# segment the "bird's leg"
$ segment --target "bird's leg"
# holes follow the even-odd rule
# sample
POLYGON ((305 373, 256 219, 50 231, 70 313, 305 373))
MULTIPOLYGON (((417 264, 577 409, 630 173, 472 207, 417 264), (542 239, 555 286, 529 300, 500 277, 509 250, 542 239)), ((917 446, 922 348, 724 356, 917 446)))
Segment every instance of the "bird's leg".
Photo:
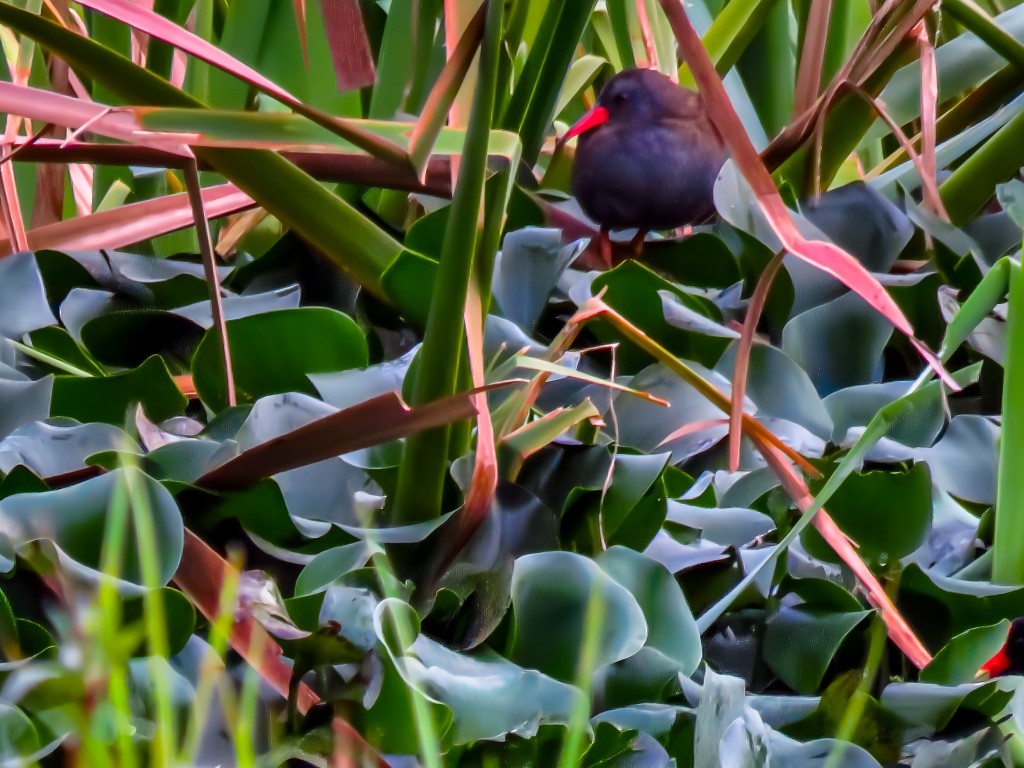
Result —
POLYGON ((606 269, 611 269, 613 265, 613 246, 607 226, 601 226, 599 236, 599 256, 602 263, 606 269))
POLYGON ((642 253, 648 230, 639 229, 630 242, 630 252, 633 258, 639 258, 642 253))

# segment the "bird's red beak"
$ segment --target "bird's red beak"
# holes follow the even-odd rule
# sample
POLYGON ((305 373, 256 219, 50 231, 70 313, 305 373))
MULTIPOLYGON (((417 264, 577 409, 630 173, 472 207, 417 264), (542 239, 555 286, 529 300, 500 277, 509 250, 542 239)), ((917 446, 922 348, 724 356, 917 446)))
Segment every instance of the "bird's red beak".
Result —
POLYGON ((995 677, 1005 673, 1011 667, 1011 661, 1006 651, 1005 646, 983 665, 981 666, 980 671, 987 673, 991 677, 995 677))
POLYGON ((564 134, 562 138, 558 141, 557 146, 562 146, 572 138, 595 128, 608 121, 610 116, 608 110, 602 106, 596 106, 589 111, 564 134))

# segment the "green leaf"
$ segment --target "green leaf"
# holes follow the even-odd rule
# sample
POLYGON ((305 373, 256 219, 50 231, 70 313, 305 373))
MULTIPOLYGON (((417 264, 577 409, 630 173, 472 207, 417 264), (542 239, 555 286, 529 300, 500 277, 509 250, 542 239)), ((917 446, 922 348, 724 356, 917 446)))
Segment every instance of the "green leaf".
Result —
POLYGON ((807 310, 793 317, 783 329, 781 348, 786 354, 807 372, 820 395, 825 396, 845 387, 879 381, 882 375, 882 354, 893 332, 893 326, 879 313, 870 307, 856 294, 846 293, 841 297, 822 305, 807 310))
POLYGON ((122 373, 101 377, 55 376, 53 386, 53 392, 50 412, 52 416, 67 416, 84 422, 97 421, 118 425, 124 424, 135 404, 140 403, 151 420, 161 421, 184 411, 187 400, 176 385, 163 359, 157 356, 151 356, 135 369, 122 373))
MULTIPOLYGON (((643 265, 631 260, 595 278, 590 290, 595 294, 605 288, 604 301, 656 341, 683 359, 697 361, 709 366, 715 364, 727 345, 727 339, 675 328, 666 321, 658 291, 668 291, 686 308, 719 324, 722 319, 719 310, 708 300, 685 293, 643 265)), ((621 336, 601 321, 590 326, 596 335, 604 342, 621 342, 617 354, 620 370, 635 371, 649 362, 649 355, 628 342, 623 342, 621 336)))
MULTIPOLYGON (((858 554, 870 565, 883 568, 916 550, 923 542, 931 526, 932 480, 927 465, 919 463, 905 471, 897 472, 876 471, 850 474, 829 501, 828 511, 838 525, 858 546, 858 554)), ((838 557, 813 528, 804 532, 803 542, 811 554, 829 562, 839 562, 838 557)), ((810 482, 811 493, 818 494, 826 481, 822 479, 810 482)))
POLYGON ((516 561, 512 581, 512 599, 517 629, 510 656, 513 661, 527 668, 535 668, 559 680, 573 681, 581 674, 588 676, 601 666, 629 657, 641 649, 648 637, 648 628, 641 608, 632 594, 609 576, 593 560, 568 552, 545 552, 523 556, 516 561), (582 650, 586 642, 585 632, 588 603, 596 600, 595 610, 600 612, 600 634, 597 638, 593 669, 579 669, 582 650))
POLYGON ((39 735, 35 726, 26 713, 17 707, 6 703, 0 703, 0 759, 16 764, 20 762, 19 758, 27 757, 39 750, 41 745, 39 735))
POLYGON ((87 466, 90 457, 100 453, 135 449, 135 443, 124 431, 110 424, 100 423, 76 424, 63 418, 51 422, 35 421, 20 427, 0 443, 0 472, 11 472, 16 465, 25 466, 40 477, 52 477, 80 470, 87 466))
POLYGON ((397 601, 389 600, 378 607, 374 621, 379 638, 384 644, 401 674, 410 686, 444 703, 451 711, 454 722, 454 742, 463 744, 484 739, 497 739, 512 734, 528 738, 535 735, 540 724, 566 724, 574 710, 585 704, 583 693, 579 689, 553 679, 540 671, 516 665, 488 649, 470 655, 460 655, 420 633, 403 655, 387 640, 383 625, 383 614, 397 601), (479 685, 485 679, 488 685, 479 685))
POLYGON ((173 498, 166 489, 138 470, 125 468, 116 470, 63 489, 10 496, 0 501, 0 517, 6 534, 0 541, 0 550, 7 559, 7 570, 13 565, 13 556, 19 552, 30 558, 29 545, 39 541, 38 550, 46 560, 56 563, 69 574, 92 582, 100 577, 101 550, 109 511, 120 486, 131 479, 140 493, 138 497, 148 499, 148 509, 138 508, 131 510, 126 526, 126 543, 120 558, 118 580, 124 587, 143 584, 141 558, 153 561, 159 582, 166 585, 178 566, 183 549, 184 529, 181 515, 173 498), (134 515, 150 514, 159 549, 141 554, 138 550, 134 515))
POLYGON ((621 546, 613 546, 598 557, 596 562, 606 573, 631 592, 644 614, 649 630, 644 647, 657 652, 672 664, 679 674, 689 676, 696 670, 702 655, 699 631, 681 589, 669 571, 661 564, 639 553, 621 546))
MULTIPOLYGON (((240 401, 253 401, 265 395, 289 392, 316 393, 306 374, 332 372, 367 366, 368 360, 366 339, 354 321, 336 310, 320 307, 300 307, 244 317, 226 323, 237 393, 240 401)), ((217 331, 211 328, 197 347, 192 363, 195 386, 203 401, 218 411, 228 405, 224 369, 217 331)))
POLYGON ((845 639, 872 611, 861 611, 841 613, 802 606, 792 608, 784 606, 768 620, 764 641, 764 660, 786 684, 798 692, 810 694, 816 692, 832 659, 845 639))
POLYGON ((922 670, 919 678, 920 682, 949 686, 974 682, 977 674, 982 665, 998 652, 1005 642, 1009 628, 1009 622, 1004 620, 996 624, 985 626, 975 627, 952 638, 935 656, 930 664, 922 670))
POLYGON ((4 307, 4 311, 0 316, 0 337, 19 339, 24 333, 57 323, 51 311, 40 272, 34 254, 22 253, 10 256, 0 261, 0 304, 4 307))

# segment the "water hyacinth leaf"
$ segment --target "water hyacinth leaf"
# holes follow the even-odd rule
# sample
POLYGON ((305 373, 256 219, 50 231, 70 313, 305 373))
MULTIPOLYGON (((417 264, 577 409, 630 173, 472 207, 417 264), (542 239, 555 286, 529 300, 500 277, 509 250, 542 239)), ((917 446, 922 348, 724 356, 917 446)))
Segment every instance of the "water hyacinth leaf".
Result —
POLYGON ((907 601, 926 600, 930 608, 928 618, 941 633, 939 640, 944 641, 950 637, 973 627, 990 625, 1004 619, 1012 619, 1020 615, 1020 601, 1024 595, 1024 589, 1018 586, 997 584, 986 581, 974 581, 953 576, 946 576, 933 570, 926 571, 914 562, 904 569, 901 581, 901 593, 905 593, 907 601))
POLYGON ((3 404, 0 408, 0 437, 6 437, 20 427, 35 421, 49 417, 54 377, 47 376, 36 380, 15 380, 0 378, 0 400, 3 404))
MULTIPOLYGON (((49 356, 51 360, 43 359, 37 355, 35 359, 44 365, 48 365, 56 371, 68 373, 79 372, 85 375, 102 375, 107 371, 75 341, 65 329, 58 326, 49 326, 32 332, 27 335, 27 345, 36 352, 49 356)), ((24 350, 20 350, 26 354, 31 354, 24 350)))
POLYGON ((339 409, 344 409, 391 391, 401 391, 409 368, 419 348, 418 346, 398 358, 382 362, 364 369, 325 373, 307 374, 323 401, 339 409))
MULTIPOLYGON (((672 451, 671 463, 677 464, 694 455, 703 452, 723 438, 729 429, 723 421, 723 412, 660 363, 646 368, 633 377, 629 384, 632 388, 648 392, 670 403, 669 409, 626 395, 615 396, 615 407, 618 420, 620 443, 647 452, 659 449, 672 451), (708 423, 706 428, 665 443, 665 439, 685 425, 708 423)), ((720 389, 727 390, 730 384, 722 377, 707 371, 706 378, 718 384, 720 389)))
POLYGON ((610 577, 592 560, 570 552, 545 552, 521 556, 515 563, 512 580, 512 601, 518 629, 510 655, 511 660, 527 668, 534 668, 559 680, 574 681, 580 673, 589 675, 603 665, 624 659, 639 651, 646 641, 648 630, 642 609, 629 591, 610 577), (579 663, 585 639, 588 611, 599 612, 601 616, 592 669, 580 670, 579 663), (591 600, 596 606, 588 607, 591 600))
POLYGON ((656 454, 631 456, 625 454, 618 456, 614 464, 611 484, 604 496, 601 510, 603 531, 608 540, 628 545, 635 544, 634 549, 643 549, 655 533, 659 524, 663 519, 663 515, 657 507, 664 507, 664 491, 656 485, 670 458, 670 453, 656 454), (639 513, 640 518, 634 519, 632 514, 645 498, 651 499, 658 506, 645 505, 639 513))
MULTIPOLYGON (((758 344, 751 348, 746 394, 757 406, 758 414, 787 420, 802 425, 815 435, 826 439, 831 436, 833 429, 832 420, 816 391, 808 374, 782 351, 775 347, 758 344)), ((731 345, 715 368, 716 372, 731 379, 737 354, 737 345, 731 345)))
POLYGON ((561 230, 529 227, 507 234, 503 242, 501 252, 496 256, 492 287, 494 297, 504 317, 512 321, 528 334, 533 334, 537 322, 551 294, 563 272, 581 252, 585 243, 579 242, 563 246, 561 230))
POLYGON ((140 403, 151 419, 160 421, 182 413, 187 405, 187 399, 175 383, 163 358, 153 355, 136 368, 122 373, 100 377, 55 376, 50 411, 52 416, 70 417, 84 422, 99 421, 117 425, 124 424, 134 405, 140 403))
POLYGON ((144 494, 148 501, 148 510, 140 506, 128 512, 126 544, 119 565, 119 583, 131 592, 131 586, 142 584, 141 556, 150 559, 161 584, 166 584, 174 573, 182 556, 184 531, 181 515, 173 498, 166 489, 136 469, 125 468, 116 470, 63 489, 11 496, 0 501, 0 520, 4 522, 5 539, 3 543, 4 555, 9 559, 28 545, 37 541, 52 548, 60 568, 79 578, 94 581, 100 577, 101 548, 108 514, 114 495, 124 491, 124 484, 131 483, 137 494, 144 494), (137 527, 133 515, 150 514, 158 550, 140 555, 136 541, 137 527))
MULTIPOLYGON (((511 602, 511 579, 515 560, 525 554, 553 550, 558 540, 558 523, 551 510, 538 499, 520 486, 505 482, 499 482, 493 503, 471 538, 463 546, 454 560, 437 579, 438 589, 451 590, 463 604, 453 621, 452 644, 461 650, 475 648, 490 636, 504 617, 511 602)), ((450 525, 437 529, 434 536, 442 553, 447 549, 442 542, 458 528, 459 518, 453 517, 450 525)))
POLYGON ((721 675, 709 668, 705 671, 704 680, 696 710, 694 744, 694 768, 713 768, 722 764, 720 760, 720 748, 725 734, 732 722, 742 716, 745 696, 744 684, 741 679, 726 675, 721 675))
POLYGON ((334 580, 354 569, 363 567, 368 561, 373 550, 367 542, 360 541, 332 548, 320 553, 303 568, 296 581, 295 595, 307 595, 326 590, 334 580))
MULTIPOLYGON (((846 479, 829 501, 829 513, 844 532, 857 543, 860 556, 869 564, 882 567, 911 553, 922 544, 931 524, 932 478, 927 465, 919 462, 903 472, 872 471, 863 473, 854 472, 846 479)), ((813 529, 808 529, 803 536, 804 545, 812 555, 828 562, 838 562, 837 557, 813 529)), ((824 479, 810 482, 811 492, 818 493, 823 486, 824 479)))
POLYGON ((36 421, 22 426, 0 441, 0 472, 10 473, 17 464, 24 466, 43 478, 65 474, 84 468, 89 457, 105 451, 133 450, 136 444, 123 430, 111 424, 99 423, 79 424, 63 418, 49 421, 36 421))
POLYGON ((790 320, 782 331, 782 351, 807 372, 820 395, 825 396, 845 387, 879 381, 882 375, 882 353, 892 334, 893 327, 886 319, 872 309, 856 294, 849 293, 817 307, 805 311, 790 320))
POLYGON ((534 669, 523 668, 489 650, 479 651, 473 655, 460 655, 421 634, 417 635, 410 646, 404 649, 395 647, 388 613, 409 608, 395 599, 382 601, 375 611, 374 624, 378 637, 407 683, 450 708, 454 723, 454 742, 460 744, 513 734, 531 738, 542 724, 567 724, 572 712, 584 703, 583 692, 534 669), (489 681, 487 686, 479 685, 481 678, 489 681))
MULTIPOLYGON (((600 274, 592 281, 591 290, 595 295, 605 288, 604 301, 634 324, 644 329, 649 336, 680 357, 710 366, 716 362, 726 347, 727 340, 718 336, 709 336, 693 330, 683 330, 672 325, 666 320, 659 291, 668 291, 687 309, 716 323, 722 322, 721 313, 713 303, 701 297, 686 294, 646 267, 635 261, 627 261, 612 270, 600 274)), ((618 361, 623 371, 637 371, 649 361, 649 356, 629 342, 622 342, 621 336, 601 322, 590 325, 598 338, 608 343, 619 342, 618 361)))
POLYGON ((631 592, 644 613, 649 628, 645 647, 656 651, 677 666, 679 673, 688 676, 696 670, 701 658, 700 634, 681 589, 665 567, 642 554, 621 546, 613 546, 597 557, 597 563, 606 573, 631 592))
POLYGON ((784 606, 768 620, 764 641, 764 659, 786 684, 798 692, 808 694, 816 692, 831 661, 845 639, 871 612, 859 611, 842 613, 801 606, 793 607, 784 606))
POLYGON ((707 508, 669 500, 666 520, 701 531, 704 540, 725 546, 741 547, 775 529, 775 523, 769 516, 755 510, 738 507, 727 507, 707 508))
MULTIPOLYGON (((278 310, 299 308, 300 296, 299 285, 291 285, 280 289, 247 295, 227 295, 222 298, 223 313, 225 320, 233 320, 254 315, 269 313, 278 310)), ((201 328, 208 329, 213 325, 210 300, 204 300, 195 303, 173 308, 169 311, 176 315, 192 321, 201 328)))
POLYGON ((991 718, 996 717, 1013 696, 1013 692, 1000 690, 995 683, 968 683, 957 685, 940 685, 929 683, 893 682, 884 689, 879 700, 882 705, 913 725, 922 727, 933 733, 946 727, 959 710, 979 713, 991 718))
POLYGON ((0 704, 0 760, 18 765, 22 760, 33 756, 40 750, 41 740, 36 727, 24 710, 5 702, 0 704))
MULTIPOLYGON (((336 455, 302 466, 275 473, 273 478, 281 493, 294 523, 307 536, 314 538, 325 535, 333 524, 346 524, 350 526, 363 526, 365 522, 360 513, 369 510, 359 504, 357 494, 377 495, 381 491, 362 470, 349 464, 336 455)), ((335 413, 335 409, 309 396, 295 393, 261 398, 255 403, 235 438, 239 454, 234 461, 253 450, 275 444, 277 440, 335 413)))
MULTIPOLYGON (((320 307, 301 307, 245 317, 226 323, 237 393, 242 400, 254 400, 265 395, 287 392, 314 392, 306 374, 337 371, 366 366, 368 353, 364 335, 350 318, 337 311, 320 307), (297 339, 303 339, 302 346, 295 343, 297 339)), ((227 406, 223 360, 219 350, 218 334, 211 328, 197 347, 193 362, 193 375, 196 387, 204 402, 219 410, 227 406)))
MULTIPOLYGON (((857 435, 856 430, 869 422, 878 410, 894 402, 908 392, 913 382, 908 381, 890 381, 871 384, 857 385, 836 391, 824 398, 824 405, 834 424, 831 442, 842 445, 849 444, 857 435)), ((932 445, 945 423, 945 415, 939 390, 933 387, 929 390, 934 396, 903 414, 889 428, 887 437, 910 447, 926 447, 932 445)))
POLYGON ((1000 430, 991 420, 972 414, 963 414, 954 417, 942 437, 934 446, 918 451, 919 460, 927 463, 937 486, 955 497, 982 504, 995 503, 997 455, 997 444, 1000 430))
POLYGON ((872 187, 858 181, 831 189, 819 196, 803 202, 799 211, 814 225, 861 262, 871 272, 884 274, 889 271, 913 236, 914 228, 906 213, 872 187))
POLYGON ((993 625, 975 627, 954 637, 937 653, 931 664, 921 671, 920 682, 951 686, 974 682, 977 674, 982 665, 997 653, 1006 641, 1009 625, 1009 621, 1003 621, 993 625))
POLYGON ((22 253, 3 259, 0 263, 0 301, 5 310, 0 314, 0 336, 18 340, 24 333, 57 323, 50 309, 43 281, 34 255, 30 253, 22 253))

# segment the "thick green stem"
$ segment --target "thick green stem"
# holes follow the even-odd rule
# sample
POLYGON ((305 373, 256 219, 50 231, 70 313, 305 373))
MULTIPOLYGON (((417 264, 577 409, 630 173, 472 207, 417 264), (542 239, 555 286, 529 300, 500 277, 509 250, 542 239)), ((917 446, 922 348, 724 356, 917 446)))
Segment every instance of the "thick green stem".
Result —
MULTIPOLYGON (((422 348, 420 352, 411 396, 412 404, 419 405, 455 393, 464 342, 463 315, 477 244, 481 239, 480 216, 486 170, 489 134, 496 89, 503 3, 497 0, 488 7, 484 39, 480 53, 479 74, 457 183, 422 348)), ((440 428, 408 439, 400 471, 394 506, 395 522, 410 523, 433 518, 441 514, 444 485, 448 472, 450 428, 440 428)))
POLYGON ((993 552, 992 581, 1006 584, 1024 584, 1024 486, 1017 475, 1024 452, 1024 413, 1019 405, 1024 401, 1024 274, 1019 263, 1011 264, 1002 404, 1002 425, 1000 442, 996 513, 993 552))

